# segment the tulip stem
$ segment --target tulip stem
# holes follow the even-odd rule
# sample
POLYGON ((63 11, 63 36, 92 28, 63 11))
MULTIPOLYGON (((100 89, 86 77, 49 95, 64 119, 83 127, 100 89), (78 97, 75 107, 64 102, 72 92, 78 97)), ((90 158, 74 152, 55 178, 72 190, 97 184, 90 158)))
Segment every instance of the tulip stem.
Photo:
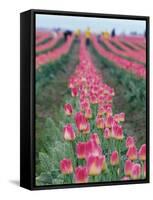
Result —
POLYGON ((142 169, 143 169, 141 175, 142 179, 146 178, 145 177, 144 172, 144 162, 142 161, 140 161, 142 169))
POLYGON ((91 176, 91 182, 96 182, 96 176, 91 176))
POLYGON ((64 183, 68 184, 72 183, 72 175, 70 174, 66 174, 64 177, 64 183))
POLYGON ((71 145, 73 154, 74 162, 75 160, 75 164, 76 166, 76 162, 75 149, 75 142, 73 141, 72 140, 71 145))

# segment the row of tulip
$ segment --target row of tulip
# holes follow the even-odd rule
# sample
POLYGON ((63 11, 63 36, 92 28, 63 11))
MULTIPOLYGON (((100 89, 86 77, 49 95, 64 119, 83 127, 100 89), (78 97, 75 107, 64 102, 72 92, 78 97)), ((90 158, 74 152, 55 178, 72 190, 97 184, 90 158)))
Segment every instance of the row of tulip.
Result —
POLYGON ((38 32, 37 30, 36 35, 36 42, 35 40, 36 44, 37 45, 47 38, 51 36, 51 33, 47 32, 38 32))
POLYGON ((129 58, 133 58, 136 61, 143 62, 145 65, 146 61, 146 58, 145 51, 146 50, 142 49, 138 51, 135 51, 128 48, 126 48, 126 46, 120 42, 119 38, 113 38, 115 39, 107 40, 103 40, 103 41, 105 44, 106 45, 112 50, 112 52, 116 53, 118 55, 125 56, 129 58), (123 49, 125 50, 121 50, 117 48, 115 48, 115 46, 111 44, 111 41, 115 42, 115 43, 123 49))
POLYGON ((146 70, 144 66, 141 64, 135 63, 133 62, 116 55, 112 53, 105 50, 98 42, 95 36, 96 35, 92 35, 92 42, 94 47, 98 52, 100 55, 108 59, 113 62, 119 67, 131 72, 132 73, 133 73, 139 77, 141 77, 145 78, 146 74, 146 70))
POLYGON ((79 54, 80 62, 77 66, 74 74, 70 77, 68 87, 71 92, 71 96, 64 105, 66 123, 63 129, 63 135, 65 142, 67 142, 73 147, 68 151, 73 151, 72 157, 65 157, 60 161, 59 166, 60 170, 64 177, 64 183, 81 183, 94 182, 109 181, 128 180, 133 179, 133 180, 146 178, 146 144, 143 144, 138 151, 134 137, 130 136, 127 137, 124 133, 122 124, 125 119, 125 115, 123 112, 118 114, 113 114, 112 103, 113 97, 115 94, 115 90, 103 82, 101 73, 96 69, 91 59, 90 55, 85 46, 84 37, 81 37, 80 51, 79 54))
POLYGON ((46 50, 47 49, 51 49, 62 37, 62 33, 59 33, 58 35, 48 42, 44 44, 37 46, 36 47, 36 52, 40 52, 46 50))
POLYGON ((142 49, 143 46, 145 49, 146 45, 146 38, 142 36, 124 36, 124 40, 132 45, 134 45, 134 48, 138 47, 136 44, 140 45, 139 48, 140 49, 142 49))
POLYGON ((67 54, 71 46, 74 39, 74 36, 72 35, 73 36, 69 36, 67 40, 61 47, 57 48, 52 51, 48 51, 47 53, 38 55, 35 59, 36 59, 36 69, 40 67, 41 65, 48 64, 48 63, 60 58, 63 55, 67 54))
MULTIPOLYGON (((118 37, 114 38, 114 41, 119 45, 125 50, 129 52, 130 51, 135 52, 133 53, 138 53, 145 58, 144 59, 145 61, 146 54, 146 50, 145 52, 146 47, 144 44, 145 49, 139 46, 139 47, 135 45, 132 41, 132 44, 127 37, 123 38, 118 37), (132 47, 134 48, 132 49, 127 46, 126 46, 124 42, 126 42, 126 44, 131 46, 132 47)), ((139 43, 137 42, 138 45, 141 45, 140 41, 139 43)))

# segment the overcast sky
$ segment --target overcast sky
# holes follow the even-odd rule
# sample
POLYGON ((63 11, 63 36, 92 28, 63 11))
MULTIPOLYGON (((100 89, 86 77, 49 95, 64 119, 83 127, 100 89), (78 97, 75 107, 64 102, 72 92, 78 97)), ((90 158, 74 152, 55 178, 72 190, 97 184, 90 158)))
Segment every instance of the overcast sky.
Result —
POLYGON ((145 21, 137 20, 114 19, 99 18, 87 17, 64 16, 51 15, 41 14, 36 14, 36 28, 45 28, 49 29, 56 28, 67 29, 74 30, 79 29, 83 31, 88 27, 90 27, 91 31, 99 33, 103 31, 110 31, 114 28, 116 29, 116 33, 119 34, 123 32, 127 34, 129 34, 131 32, 135 31, 140 34, 144 34, 145 29, 146 27, 146 23, 145 21))

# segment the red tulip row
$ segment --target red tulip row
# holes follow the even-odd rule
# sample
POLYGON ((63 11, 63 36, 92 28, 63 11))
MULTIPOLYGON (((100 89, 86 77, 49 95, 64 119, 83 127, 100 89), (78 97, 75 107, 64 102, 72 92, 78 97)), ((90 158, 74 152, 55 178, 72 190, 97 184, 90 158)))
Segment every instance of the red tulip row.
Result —
POLYGON ((52 48, 62 37, 62 33, 60 33, 50 41, 44 44, 37 46, 36 47, 36 52, 38 52, 42 51, 46 49, 52 48))
MULTIPOLYGON (((136 52, 139 56, 139 54, 145 58, 146 56, 146 52, 144 49, 137 46, 133 43, 130 42, 130 38, 129 40, 128 37, 120 38, 122 37, 116 37, 115 36, 114 41, 118 43, 118 45, 122 47, 122 48, 128 52, 130 52, 131 51, 135 53, 136 56, 136 52), (122 41, 124 41, 135 49, 137 50, 133 50, 128 47, 121 42, 122 41)), ((142 43, 138 42, 136 43, 140 44, 142 43)), ((146 49, 145 45, 144 44, 145 49, 146 49)))
POLYGON ((103 40, 104 43, 115 53, 119 55, 130 57, 135 59, 135 60, 143 62, 145 65, 146 61, 146 58, 145 51, 142 49, 138 51, 134 51, 129 49, 130 48, 126 48, 126 46, 120 42, 119 38, 110 39, 113 41, 118 45, 126 51, 120 50, 117 48, 115 48, 115 46, 111 44, 110 40, 103 40))
POLYGON ((124 40, 129 43, 130 43, 131 46, 132 44, 135 49, 137 46, 138 50, 142 49, 140 47, 138 48, 139 47, 134 44, 136 44, 140 45, 145 48, 146 46, 146 41, 145 37, 141 36, 132 36, 134 37, 130 36, 124 36, 124 40))
POLYGON ((69 36, 68 40, 59 48, 56 48, 55 50, 47 52, 47 53, 39 55, 36 58, 36 68, 39 68, 41 65, 48 64, 48 63, 60 58, 62 55, 67 54, 72 44, 74 37, 75 36, 69 36))
POLYGON ((101 55, 111 61, 115 63, 116 65, 117 66, 133 73, 140 77, 141 77, 145 78, 146 74, 146 70, 143 65, 136 63, 133 62, 123 58, 105 50, 98 42, 94 34, 92 37, 92 41, 94 46, 100 55, 101 55))
MULTIPOLYGON (((126 137, 123 132, 122 122, 125 120, 125 113, 114 114, 112 108, 112 99, 115 94, 114 89, 103 82, 101 72, 98 71, 92 62, 91 57, 85 46, 84 37, 81 37, 80 51, 79 54, 80 62, 77 66, 74 74, 70 77, 68 86, 71 91, 71 96, 65 104, 64 106, 65 116, 69 123, 65 124, 63 131, 63 135, 65 142, 69 142, 73 146, 73 157, 66 157, 61 160, 59 166, 61 172, 65 177, 65 183, 70 183, 69 178, 71 179, 71 183, 82 183, 103 181, 138 179, 144 178, 146 174, 146 145, 144 144, 137 151, 134 138, 131 136, 126 137), (126 149, 126 154, 124 153, 126 149)), ((70 148, 69 151, 72 151, 70 148)))
POLYGON ((36 45, 43 41, 45 39, 49 37, 50 35, 51 37, 51 33, 45 32, 46 33, 42 32, 36 32, 36 42, 35 40, 36 44, 36 45))

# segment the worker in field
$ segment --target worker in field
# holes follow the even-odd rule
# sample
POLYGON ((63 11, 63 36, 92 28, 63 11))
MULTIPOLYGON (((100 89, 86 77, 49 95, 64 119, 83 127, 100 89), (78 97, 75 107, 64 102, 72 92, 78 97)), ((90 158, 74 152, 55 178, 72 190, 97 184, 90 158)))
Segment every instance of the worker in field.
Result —
POLYGON ((111 37, 115 37, 116 36, 116 32, 114 28, 111 33, 111 37))
POLYGON ((64 31, 63 35, 64 33, 64 40, 67 41, 68 37, 72 35, 72 31, 71 30, 68 30, 64 31))
POLYGON ((80 42, 80 36, 81 32, 80 29, 77 29, 75 33, 76 41, 79 42, 80 42))
POLYGON ((101 34, 97 34, 97 42, 100 43, 101 41, 101 34))
POLYGON ((91 33, 89 26, 85 32, 86 45, 89 46, 90 45, 91 33))
POLYGON ((108 31, 104 31, 106 32, 102 32, 102 36, 104 40, 105 38, 107 41, 110 37, 110 35, 108 31))

